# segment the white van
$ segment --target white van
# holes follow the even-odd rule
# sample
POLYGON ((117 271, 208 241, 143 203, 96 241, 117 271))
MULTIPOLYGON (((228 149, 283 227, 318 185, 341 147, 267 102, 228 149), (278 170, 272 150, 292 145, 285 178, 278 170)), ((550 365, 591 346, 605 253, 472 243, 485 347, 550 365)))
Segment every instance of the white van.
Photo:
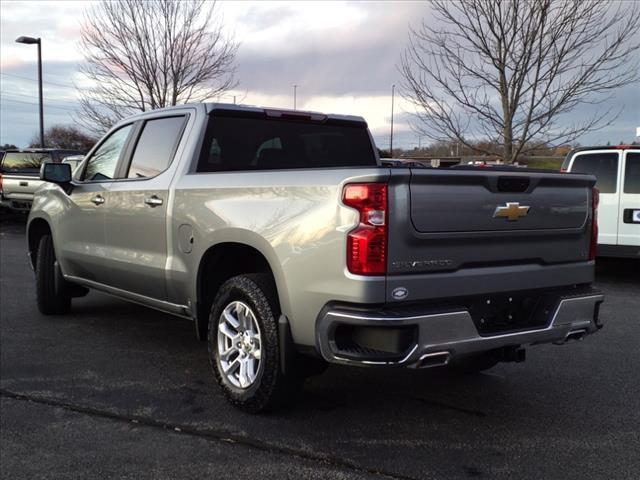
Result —
POLYGON ((598 255, 605 257, 623 257, 640 259, 640 145, 621 145, 602 147, 583 147, 570 151, 562 164, 562 171, 569 172, 589 173, 595 175, 597 179, 596 187, 600 190, 600 198, 598 212, 599 233, 598 238, 598 255))

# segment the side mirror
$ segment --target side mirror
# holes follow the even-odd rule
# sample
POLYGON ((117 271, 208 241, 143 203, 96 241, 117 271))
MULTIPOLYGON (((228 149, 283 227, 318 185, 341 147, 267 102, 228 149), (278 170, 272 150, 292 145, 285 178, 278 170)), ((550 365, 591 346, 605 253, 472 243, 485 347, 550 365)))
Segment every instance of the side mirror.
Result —
POLYGON ((60 185, 66 191, 71 182, 72 178, 71 165, 64 163, 42 163, 40 171, 40 179, 42 180, 60 185))

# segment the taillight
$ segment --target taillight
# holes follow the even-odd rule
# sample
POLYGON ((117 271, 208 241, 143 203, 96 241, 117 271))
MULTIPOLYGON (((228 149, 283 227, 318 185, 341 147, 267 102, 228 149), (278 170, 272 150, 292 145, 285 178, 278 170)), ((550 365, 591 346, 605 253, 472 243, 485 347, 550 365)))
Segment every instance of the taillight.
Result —
POLYGON ((595 260, 597 252, 598 230, 597 211, 599 203, 599 191, 596 187, 592 187, 592 214, 591 233, 591 237, 589 255, 589 260, 595 260))
POLYGON ((347 235, 347 267, 351 273, 361 275, 381 275, 386 273, 388 220, 387 215, 387 185, 382 183, 346 184, 343 191, 343 203, 358 210, 360 214, 360 224, 347 235))

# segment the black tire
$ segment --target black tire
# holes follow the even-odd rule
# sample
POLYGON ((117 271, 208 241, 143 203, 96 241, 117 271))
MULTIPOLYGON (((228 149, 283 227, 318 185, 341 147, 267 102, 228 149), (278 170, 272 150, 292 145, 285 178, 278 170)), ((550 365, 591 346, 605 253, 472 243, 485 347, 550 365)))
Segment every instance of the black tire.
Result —
POLYGON ((55 277, 56 273, 55 266, 56 259, 54 250, 52 237, 49 235, 44 235, 40 240, 37 254, 36 265, 36 283, 37 305, 40 312, 46 315, 57 315, 66 313, 70 310, 71 304, 71 297, 63 294, 57 294, 55 286, 55 277))
POLYGON ((449 368, 459 373, 470 374, 478 373, 493 368, 500 360, 492 351, 475 354, 465 355, 455 359, 449 364, 449 368))
POLYGON ((299 375, 283 374, 280 365, 280 351, 278 329, 278 319, 280 314, 275 287, 269 275, 263 274, 247 274, 231 278, 222 285, 214 300, 209 318, 208 339, 209 358, 215 377, 227 400, 238 408, 251 413, 256 413, 276 409, 291 402, 300 394, 303 380, 299 375), (260 365, 255 379, 251 385, 246 388, 240 388, 232 384, 223 371, 218 354, 218 324, 224 309, 232 303, 238 301, 242 302, 250 307, 254 314, 260 330, 260 346, 261 350, 260 365))

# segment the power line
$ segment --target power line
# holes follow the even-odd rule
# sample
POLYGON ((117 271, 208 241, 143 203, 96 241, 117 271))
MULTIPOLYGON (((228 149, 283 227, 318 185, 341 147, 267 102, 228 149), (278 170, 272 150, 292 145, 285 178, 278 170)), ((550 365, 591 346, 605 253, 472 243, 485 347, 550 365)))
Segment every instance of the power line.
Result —
MULTIPOLYGON (((2 92, 0 89, 0 95, 5 95, 7 94, 13 96, 19 96, 21 97, 33 99, 35 95, 29 95, 13 92, 2 92)), ((62 102, 67 104, 70 106, 75 106, 75 105, 72 100, 63 100, 65 99, 47 97, 47 100, 59 103, 62 102)))
MULTIPOLYGON (((12 102, 16 103, 29 105, 38 106, 38 103, 24 101, 11 99, 3 98, 0 102, 12 102)), ((49 108, 58 109, 69 111, 76 111, 76 109, 75 108, 59 106, 51 105, 45 105, 45 108, 49 108)))
MULTIPOLYGON (((55 82, 47 81, 43 81, 44 84, 54 85, 59 87, 73 89, 75 90, 77 88, 75 86, 68 84, 63 84, 55 82)), ((18 75, 3 73, 0 72, 0 75, 10 77, 26 80, 34 82, 37 82, 37 80, 32 78, 22 76, 18 75)))

